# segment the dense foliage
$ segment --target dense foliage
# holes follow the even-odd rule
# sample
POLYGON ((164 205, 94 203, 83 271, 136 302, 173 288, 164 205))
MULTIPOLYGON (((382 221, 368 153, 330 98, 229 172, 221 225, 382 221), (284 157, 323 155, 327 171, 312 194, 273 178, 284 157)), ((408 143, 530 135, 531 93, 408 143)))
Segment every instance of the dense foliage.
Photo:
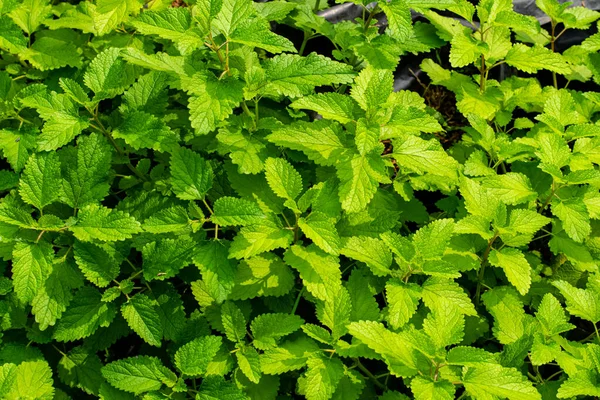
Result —
POLYGON ((543 28, 535 18, 515 13, 510 0, 390 0, 371 5, 355 0, 363 16, 334 24, 317 15, 325 1, 172 0, 104 0, 88 1, 0 0, 0 192, 0 267, 0 399, 286 399, 498 399, 527 400, 600 396, 600 169, 600 33, 594 33, 600 13, 554 0, 536 1, 552 21, 543 28), (394 92, 394 72, 402 61, 422 57, 417 86, 394 92), (590 32, 587 38, 559 53, 560 38, 572 29, 590 32))

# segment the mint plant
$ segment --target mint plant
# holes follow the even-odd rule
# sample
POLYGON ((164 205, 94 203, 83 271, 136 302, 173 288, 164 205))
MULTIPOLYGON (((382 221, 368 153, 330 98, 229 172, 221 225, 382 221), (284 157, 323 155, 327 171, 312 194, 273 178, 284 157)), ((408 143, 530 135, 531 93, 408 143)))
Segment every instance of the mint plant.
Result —
POLYGON ((551 19, 548 25, 514 11, 512 1, 421 0, 355 1, 363 16, 333 24, 318 14, 325 1, 171 0, 84 1, 0 0, 0 267, 0 399, 284 399, 503 399, 516 400, 592 398, 600 397, 600 156, 600 54, 599 11, 554 0, 538 0, 536 4, 551 19), (407 90, 394 91, 394 72, 409 56, 421 58, 419 84, 407 90), (572 29, 592 32, 585 40, 561 52, 560 43, 572 29))

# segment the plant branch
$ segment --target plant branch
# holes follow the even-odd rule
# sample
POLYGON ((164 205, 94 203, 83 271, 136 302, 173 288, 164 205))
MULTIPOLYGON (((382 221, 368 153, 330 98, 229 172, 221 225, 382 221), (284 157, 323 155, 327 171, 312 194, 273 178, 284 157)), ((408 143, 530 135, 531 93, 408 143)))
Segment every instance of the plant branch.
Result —
POLYGON ((365 367, 362 364, 358 358, 353 359, 355 360, 356 364, 360 371, 364 374, 379 388, 383 390, 387 390, 387 387, 377 380, 377 378, 365 367))
POLYGON ((482 256, 481 262, 481 266, 478 275, 478 279, 476 291, 475 296, 476 305, 479 306, 480 302, 480 298, 485 269, 488 263, 488 258, 490 253, 492 249, 493 244, 498 237, 497 232, 489 241, 487 247, 484 252, 482 256))

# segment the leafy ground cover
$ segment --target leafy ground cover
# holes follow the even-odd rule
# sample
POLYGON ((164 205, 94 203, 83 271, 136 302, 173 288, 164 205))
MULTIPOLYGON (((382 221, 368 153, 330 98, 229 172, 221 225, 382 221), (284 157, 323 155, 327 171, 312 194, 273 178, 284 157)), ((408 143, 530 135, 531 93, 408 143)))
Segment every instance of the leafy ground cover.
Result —
POLYGON ((600 38, 596 23, 600 13, 550 0, 536 2, 552 21, 542 28, 537 19, 514 12, 510 0, 393 0, 368 6, 357 0, 363 16, 333 24, 317 15, 325 1, 171 0, 98 0, 94 1, 0 0, 0 258, 0 399, 227 399, 390 400, 503 399, 518 400, 592 398, 600 397, 600 171, 600 38), (394 70, 409 57, 422 59, 417 84, 409 90, 394 91, 394 70), (586 39, 558 53, 561 38, 573 30, 587 32, 586 39))

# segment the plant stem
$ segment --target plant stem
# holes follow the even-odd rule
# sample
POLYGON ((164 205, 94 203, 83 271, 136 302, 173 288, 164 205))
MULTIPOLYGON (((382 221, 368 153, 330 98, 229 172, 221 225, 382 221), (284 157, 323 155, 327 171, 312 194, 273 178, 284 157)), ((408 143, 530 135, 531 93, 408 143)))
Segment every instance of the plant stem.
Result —
POLYGON ((487 74, 486 69, 485 58, 483 54, 482 53, 480 60, 481 60, 480 77, 480 91, 481 93, 485 92, 486 86, 486 76, 487 74))
POLYGON ((129 157, 118 145, 115 140, 110 133, 104 126, 98 116, 98 110, 96 105, 96 109, 93 111, 89 109, 88 110, 92 116, 94 121, 98 126, 91 124, 91 126, 98 130, 108 139, 111 144, 115 149, 120 156, 127 158, 127 166, 137 177, 143 181, 148 181, 148 179, 140 172, 133 165, 129 159, 129 157))
POLYGON ((291 312, 290 314, 295 314, 295 313, 297 309, 301 298, 303 293, 304 293, 305 287, 303 286, 301 290, 299 292, 296 299, 291 312))
POLYGON ((380 383, 374 375, 360 362, 358 358, 354 358, 357 366, 363 374, 370 378, 373 383, 379 388, 383 390, 387 390, 387 387, 380 383))
MULTIPOLYGON (((552 20, 551 23, 551 51, 555 53, 555 41, 557 40, 557 36, 555 34, 556 23, 552 20)), ((552 72, 553 82, 554 88, 558 88, 556 72, 552 72)))
POLYGON ((211 208, 208 203, 207 203, 205 198, 203 198, 202 201, 205 206, 211 215, 214 213, 212 209, 211 208))
POLYGON ((488 258, 490 253, 492 249, 493 244, 498 237, 497 233, 489 240, 488 245, 482 256, 481 266, 478 275, 478 279, 475 297, 476 305, 479 306, 480 300, 481 291, 485 268, 488 262, 488 258))
POLYGON ((311 39, 311 36, 309 32, 308 31, 304 31, 303 40, 300 47, 298 54, 302 56, 303 54, 308 41, 309 40, 311 39))
POLYGON ((598 339, 599 345, 600 343, 600 334, 598 329, 595 323, 593 323, 596 336, 598 339))

